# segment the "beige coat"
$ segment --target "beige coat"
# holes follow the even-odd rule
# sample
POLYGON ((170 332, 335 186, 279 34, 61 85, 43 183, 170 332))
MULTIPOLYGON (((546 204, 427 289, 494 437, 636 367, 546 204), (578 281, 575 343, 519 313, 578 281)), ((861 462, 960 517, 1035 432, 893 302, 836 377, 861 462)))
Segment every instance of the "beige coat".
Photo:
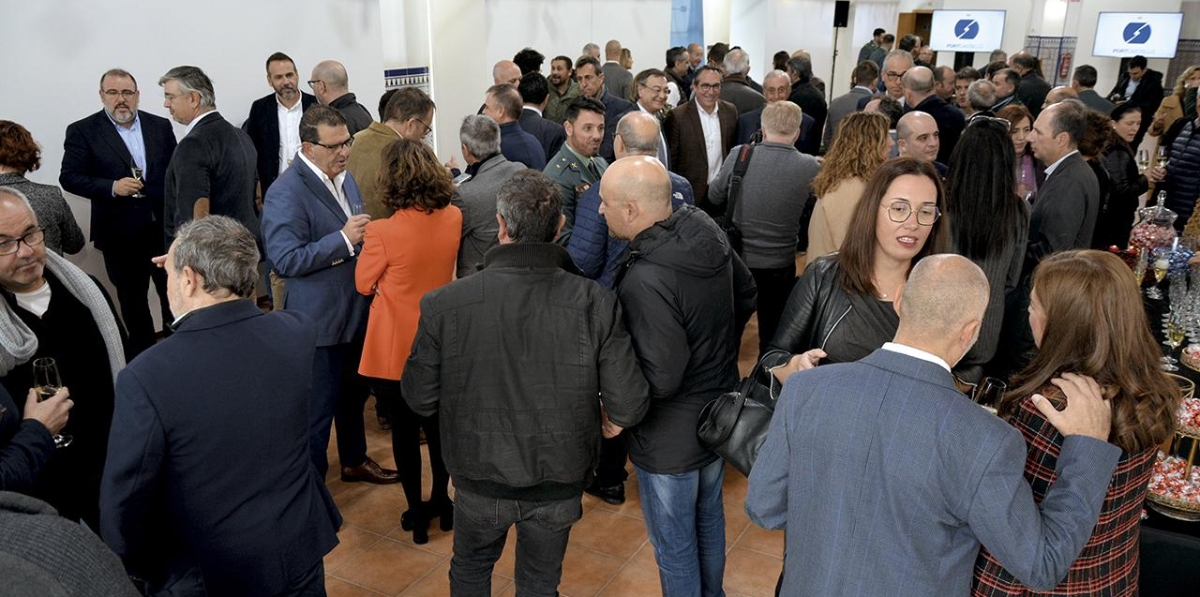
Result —
POLYGON ((816 201, 809 227, 809 243, 806 257, 810 262, 818 256, 834 252, 839 250, 848 230, 853 213, 865 190, 865 180, 856 177, 842 181, 832 191, 821 197, 816 201))

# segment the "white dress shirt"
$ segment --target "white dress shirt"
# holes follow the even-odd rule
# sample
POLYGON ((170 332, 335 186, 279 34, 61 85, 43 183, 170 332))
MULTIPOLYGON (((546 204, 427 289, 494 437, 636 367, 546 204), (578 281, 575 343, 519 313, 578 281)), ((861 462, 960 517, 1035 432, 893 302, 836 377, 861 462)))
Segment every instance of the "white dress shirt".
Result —
POLYGON ((210 110, 199 115, 192 120, 186 127, 184 131, 184 138, 188 135, 202 119, 212 114, 216 114, 218 110, 210 110))
POLYGON ((1078 150, 1073 150, 1060 158, 1052 164, 1046 167, 1045 172, 1045 177, 1048 178, 1059 166, 1063 161, 1072 155, 1080 153, 1078 150))
MULTIPOLYGON (((318 177, 332 194, 339 206, 348 218, 352 215, 352 211, 343 189, 344 182, 346 175, 345 171, 338 174, 335 178, 331 179, 319 168, 314 164, 301 152, 296 154, 304 164, 308 166, 318 177)), ((351 256, 355 255, 354 247, 347 236, 344 231, 340 231, 351 256)))
POLYGON ((722 145, 720 119, 718 114, 720 105, 719 100, 711 113, 706 112, 698 101, 696 105, 703 132, 708 162, 708 168, 707 183, 711 184, 718 174, 725 156, 722 152, 722 145))
POLYGON ((944 360, 937 356, 922 350, 909 346, 892 342, 886 342, 881 349, 906 355, 935 364, 950 372, 951 368, 944 360))
POLYGON ((288 108, 282 104, 276 95, 280 145, 279 149, 279 174, 283 173, 290 164, 293 158, 299 151, 301 144, 298 128, 303 112, 303 103, 302 98, 297 100, 292 108, 288 108))

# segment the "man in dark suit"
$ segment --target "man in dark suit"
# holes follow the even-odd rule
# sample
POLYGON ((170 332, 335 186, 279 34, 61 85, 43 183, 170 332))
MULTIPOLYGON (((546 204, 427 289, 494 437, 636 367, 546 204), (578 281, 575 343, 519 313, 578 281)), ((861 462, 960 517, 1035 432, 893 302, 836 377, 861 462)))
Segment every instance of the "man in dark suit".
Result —
POLYGON ((531 169, 542 170, 546 167, 545 151, 537 138, 523 129, 518 121, 523 110, 523 103, 516 87, 507 84, 493 85, 487 90, 482 114, 497 122, 501 131, 501 151, 509 161, 520 163, 531 169))
POLYGON ((605 46, 605 62, 601 68, 607 87, 619 98, 627 100, 631 97, 630 92, 632 81, 632 74, 620 62, 622 46, 618 40, 613 39, 608 41, 605 46))
POLYGON ((1114 102, 1132 102, 1140 107, 1143 116, 1141 125, 1131 147, 1138 148, 1164 96, 1162 73, 1148 68, 1148 60, 1143 56, 1138 55, 1130 59, 1126 72, 1121 75, 1109 95, 1109 99, 1114 102))
POLYGON ((1106 115, 1110 114, 1114 104, 1097 93, 1094 88, 1098 80, 1097 70, 1093 66, 1085 64, 1075 68, 1072 79, 1071 85, 1077 93, 1078 99, 1090 108, 1106 115))
POLYGON ((974 343, 988 300, 988 283, 982 271, 962 256, 938 255, 922 259, 911 271, 899 309, 900 324, 894 340, 859 362, 821 366, 797 373, 795 381, 785 385, 766 440, 750 474, 745 509, 753 522, 767 529, 787 528, 782 593, 786 597, 843 594, 953 595, 967 593, 981 544, 1024 584, 1037 591, 1053 588, 1063 577, 1091 535, 1121 451, 1107 441, 1112 413, 1095 381, 1068 374, 1054 382, 1068 395, 1067 407, 1060 413, 1043 397, 1033 399, 1038 409, 1066 438, 1059 460, 1058 479, 1038 505, 1023 474, 1027 447, 1019 431, 976 405, 957 390, 950 369, 974 343))
POLYGON ((850 114, 859 110, 860 100, 871 98, 879 78, 879 68, 875 63, 868 60, 859 64, 854 71, 855 86, 848 92, 834 99, 829 103, 827 121, 824 129, 822 143, 827 149, 831 144, 837 127, 841 120, 850 114))
POLYGON ((248 135, 227 121, 217 112, 212 82, 200 68, 181 65, 169 71, 158 81, 164 90, 164 104, 173 119, 186 126, 185 134, 172 157, 166 175, 164 216, 166 240, 173 240, 175 229, 187 221, 212 214, 232 217, 257 234, 260 225, 254 207, 256 151, 248 135))
POLYGON ((267 80, 275 92, 253 102, 249 115, 242 128, 249 136, 255 147, 257 155, 257 172, 260 192, 259 197, 264 196, 271 183, 289 166, 300 146, 298 133, 299 121, 302 113, 317 102, 316 97, 298 90, 298 75, 293 59, 281 52, 276 52, 269 57, 266 64, 267 80), (286 124, 286 129, 281 131, 281 122, 286 124))
POLYGON ((308 83, 319 103, 337 109, 346 120, 351 137, 368 127, 372 121, 370 113, 348 89, 348 74, 344 66, 340 62, 333 60, 325 60, 315 65, 308 83))
MULTIPOLYGON (((1003 108, 1011 104, 1022 105, 1017 91, 1020 80, 1020 76, 1014 69, 1005 68, 991 73, 991 81, 994 87, 995 104, 991 105, 991 111, 996 114, 1003 108)), ((1035 108, 1040 111, 1041 103, 1035 108)), ((1028 107, 1032 112, 1034 107, 1028 107)))
POLYGON ((750 69, 750 62, 748 54, 740 49, 734 49, 725 55, 724 60, 725 77, 722 83, 721 99, 732 103, 737 107, 739 115, 764 107, 766 103, 763 93, 756 90, 750 86, 747 76, 750 69))
POLYGON ((1030 110, 1033 117, 1037 118, 1051 89, 1051 85, 1037 74, 1038 58, 1027 52, 1022 51, 1015 54, 1009 59, 1010 68, 1016 71, 1020 78, 1016 92, 1017 99, 1030 110))
POLYGON ((789 100, 801 107, 803 113, 813 117, 815 121, 813 127, 814 134, 810 134, 802 152, 815 156, 820 154, 822 137, 826 119, 828 114, 828 107, 823 93, 812 84, 812 71, 811 58, 805 53, 798 53, 788 60, 788 65, 793 81, 792 89, 789 100))
POLYGON ((103 110, 69 125, 66 132, 59 182, 63 189, 91 201, 91 239, 103 255, 106 272, 115 286, 123 320, 129 335, 131 358, 155 343, 155 331, 147 297, 147 284, 152 281, 157 292, 164 325, 170 322, 165 273, 151 264, 149 259, 163 254, 164 184, 176 142, 170 121, 138 110, 140 95, 135 78, 125 70, 113 69, 102 75, 100 90, 103 110), (140 180, 132 176, 135 167, 141 170, 140 180))
POLYGON ((276 595, 324 594, 323 556, 336 546, 340 516, 327 490, 311 466, 308 451, 309 365, 313 359, 316 331, 311 320, 292 310, 264 314, 254 303, 259 257, 255 236, 234 219, 214 216, 182 225, 164 263, 171 287, 172 311, 178 315, 176 333, 124 369, 117 378, 114 420, 101 494, 101 531, 106 542, 123 560, 129 572, 146 580, 148 594, 257 596, 276 595))
POLYGON ((723 75, 719 69, 705 65, 698 69, 694 78, 693 88, 696 98, 675 108, 667 115, 663 127, 667 143, 671 170, 687 179, 692 186, 697 205, 703 208, 712 215, 722 211, 706 201, 709 182, 716 177, 724 158, 732 148, 737 137, 738 115, 735 105, 719 99, 723 75))
MULTIPOLYGON (((735 146, 753 142, 757 143, 762 141, 762 134, 761 121, 765 106, 739 116, 735 146)), ((765 97, 768 105, 775 102, 787 100, 791 89, 791 80, 785 72, 778 70, 772 70, 763 79, 765 97)), ((807 114, 801 113, 800 134, 794 144, 797 150, 803 152, 806 146, 807 135, 809 135, 815 122, 814 118, 807 114)))
POLYGON ((936 158, 937 163, 948 164, 950 156, 965 126, 965 118, 962 112, 939 97, 935 92, 934 73, 929 69, 921 65, 908 70, 904 78, 906 112, 919 111, 930 115, 936 122, 940 143, 936 158))
POLYGON ((523 129, 538 139, 545 152, 547 163, 561 148, 566 137, 564 127, 544 117, 543 112, 549 100, 549 81, 539 72, 530 72, 523 76, 517 89, 523 102, 523 108, 518 122, 523 129))
MULTIPOLYGON (((605 77, 598 60, 589 56, 582 56, 576 62, 575 69, 576 77, 580 87, 581 95, 599 101, 605 108, 605 123, 617 123, 623 115, 636 109, 633 104, 609 91, 605 83, 605 77)), ((609 162, 614 161, 613 138, 615 126, 605 126, 603 140, 600 147, 599 155, 609 162)))
POLYGON ((302 145, 294 167, 285 171, 267 193, 263 213, 263 235, 268 257, 287 284, 283 308, 301 311, 317 322, 316 352, 312 368, 311 457, 322 479, 329 466, 326 458, 331 422, 336 420, 338 449, 342 480, 377 483, 397 483, 397 472, 383 469, 367 456, 362 410, 370 391, 357 372, 365 333, 369 300, 355 290, 355 265, 369 216, 363 213, 363 199, 354 178, 345 170, 352 140, 341 112, 327 106, 316 106, 304 113, 300 126, 302 145))

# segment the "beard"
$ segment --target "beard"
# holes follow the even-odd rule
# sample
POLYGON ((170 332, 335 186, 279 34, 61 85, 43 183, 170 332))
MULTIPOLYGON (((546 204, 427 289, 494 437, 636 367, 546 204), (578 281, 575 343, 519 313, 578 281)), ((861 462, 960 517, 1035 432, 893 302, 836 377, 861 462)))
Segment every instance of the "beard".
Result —
POLYGON ((111 111, 106 108, 106 113, 116 122, 123 125, 132 122, 136 117, 136 110, 134 110, 125 105, 120 105, 113 108, 111 111), (117 113, 122 108, 126 109, 124 113, 117 113))

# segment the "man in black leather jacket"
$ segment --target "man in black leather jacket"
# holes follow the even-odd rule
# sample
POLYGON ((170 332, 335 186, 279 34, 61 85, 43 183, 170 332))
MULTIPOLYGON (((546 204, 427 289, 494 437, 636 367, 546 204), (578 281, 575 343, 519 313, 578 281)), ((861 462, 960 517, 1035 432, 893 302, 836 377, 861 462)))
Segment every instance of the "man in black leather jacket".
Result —
POLYGON ((741 329, 753 310, 757 293, 750 272, 730 247, 723 231, 701 210, 684 204, 672 213, 670 180, 663 165, 651 157, 633 156, 616 161, 601 180, 601 209, 613 237, 631 239, 628 257, 619 267, 617 289, 638 358, 650 386, 651 405, 643 421, 628 431, 628 451, 637 471, 643 513, 659 565, 663 595, 720 594, 725 559, 722 496, 723 460, 700 445, 695 431, 702 406, 737 385, 737 351, 741 329))
POLYGON ((440 411, 444 461, 456 487, 453 558, 449 569, 452 595, 490 595, 491 574, 510 526, 518 526, 517 591, 521 594, 553 595, 557 589, 570 528, 582 516, 581 497, 597 463, 604 415, 604 436, 611 437, 640 421, 646 412, 649 389, 638 363, 615 296, 582 275, 564 248, 552 243, 563 225, 562 200, 554 183, 541 172, 525 170, 512 175, 500 188, 497 200, 500 245, 486 252, 483 270, 427 294, 421 302, 419 329, 402 380, 403 395, 413 411, 425 417, 440 411))

